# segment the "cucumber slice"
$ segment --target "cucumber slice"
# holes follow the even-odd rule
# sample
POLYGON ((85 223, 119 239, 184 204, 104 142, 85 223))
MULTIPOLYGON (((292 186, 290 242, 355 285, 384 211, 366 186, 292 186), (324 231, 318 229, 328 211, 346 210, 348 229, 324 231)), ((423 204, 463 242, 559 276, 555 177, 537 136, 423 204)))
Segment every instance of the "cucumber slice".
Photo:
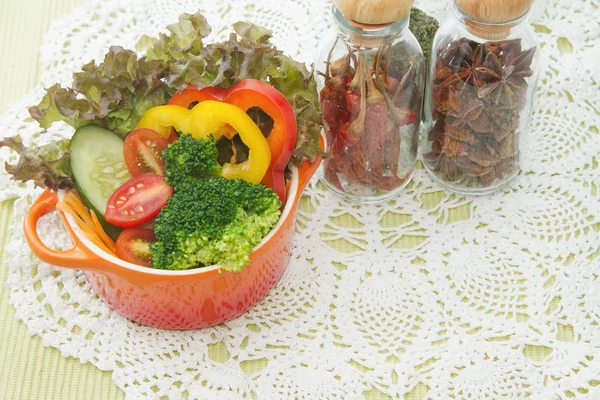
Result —
POLYGON ((123 150, 124 141, 111 131, 95 125, 86 125, 76 131, 70 142, 69 149, 71 153, 70 160, 74 181, 84 204, 95 212, 104 228, 111 237, 117 236, 121 230, 105 221, 104 216, 108 200, 115 190, 132 177, 128 170, 124 159, 123 150))

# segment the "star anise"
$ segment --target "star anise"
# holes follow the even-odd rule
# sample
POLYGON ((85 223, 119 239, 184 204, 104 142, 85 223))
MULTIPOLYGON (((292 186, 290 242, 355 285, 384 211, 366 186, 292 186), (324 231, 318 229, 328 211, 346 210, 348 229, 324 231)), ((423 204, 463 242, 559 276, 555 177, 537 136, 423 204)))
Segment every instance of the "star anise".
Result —
POLYGON ((454 159, 455 163, 462 171, 466 175, 472 177, 479 177, 487 174, 494 169, 494 166, 490 166, 486 167, 480 165, 472 161, 466 156, 461 156, 454 159))
POLYGON ((441 118, 437 120, 436 124, 433 129, 429 133, 429 140, 432 144, 432 150, 431 152, 434 159, 440 155, 442 151, 442 144, 444 136, 444 119, 441 118))
POLYGON ((464 129, 453 126, 447 126, 445 130, 445 134, 449 137, 457 141, 468 143, 470 146, 476 143, 477 139, 475 135, 471 133, 468 129, 464 129))
POLYGON ((468 126, 475 132, 481 134, 493 133, 493 123, 489 116, 488 112, 483 113, 483 111, 479 117, 479 118, 469 121, 467 121, 468 126))
POLYGON ((490 52, 495 54, 500 57, 502 53, 506 54, 510 52, 515 52, 519 55, 521 52, 521 39, 509 39, 511 40, 506 40, 494 42, 490 41, 485 43, 486 52, 490 52))
POLYGON ((434 168, 436 171, 440 171, 445 178, 450 181, 453 181, 457 179, 461 176, 461 172, 459 168, 456 163, 450 160, 442 153, 437 159, 435 163, 434 168))
POLYGON ((526 78, 533 76, 533 70, 530 68, 537 49, 533 46, 532 48, 523 52, 519 53, 515 51, 509 51, 505 53, 504 60, 505 66, 510 66, 515 67, 506 79, 515 86, 522 88, 527 86, 526 78))
POLYGON ((476 70, 483 65, 485 58, 485 49, 483 45, 478 45, 472 53, 467 57, 463 58, 459 66, 452 68, 448 65, 437 70, 435 80, 442 86, 451 86, 461 80, 467 84, 479 87, 483 84, 478 78, 476 74, 476 70))
POLYGON ((513 172, 516 168, 517 161, 514 156, 503 160, 495 166, 496 175, 501 176, 505 175, 504 174, 513 172))
POLYGON ((514 108, 518 97, 523 97, 527 87, 526 77, 530 77, 533 73, 530 67, 536 50, 535 47, 522 53, 515 57, 511 52, 504 57, 506 62, 503 66, 502 60, 494 53, 488 53, 485 61, 482 67, 477 68, 476 73, 478 79, 484 83, 480 88, 478 94, 479 98, 484 98, 490 96, 495 105, 498 105, 501 101, 503 105, 514 108))
POLYGON ((447 114, 449 109, 451 108, 450 99, 450 88, 442 86, 437 86, 432 90, 432 95, 435 106, 435 108, 439 113, 443 114, 447 114))
POLYGON ((477 91, 471 86, 464 83, 459 83, 450 88, 449 99, 449 103, 451 107, 448 111, 448 115, 452 116, 465 121, 472 121, 478 119, 484 108, 484 104, 478 98, 477 91))
POLYGON ((444 65, 442 61, 443 60, 438 60, 436 64, 436 75, 434 79, 434 83, 438 85, 442 83, 451 76, 453 75, 453 69, 448 65, 444 65))
POLYGON ((510 61, 507 56, 512 55, 516 56, 522 53, 521 39, 513 39, 511 40, 506 40, 498 42, 497 41, 498 47, 503 54, 503 64, 507 64, 510 61))
POLYGON ((429 133, 432 151, 425 155, 425 162, 444 178, 450 181, 461 180, 464 184, 485 187, 509 174, 515 173, 518 168, 519 146, 519 135, 518 130, 521 119, 521 111, 527 100, 528 78, 534 74, 531 68, 536 48, 522 51, 520 39, 487 42, 480 44, 464 38, 454 41, 438 53, 432 97, 434 104, 433 114, 436 124, 429 133))
POLYGON ((471 167, 467 168, 465 172, 467 176, 476 177, 481 177, 487 175, 494 170, 494 166, 485 167, 480 165, 476 163, 471 163, 471 167))
POLYGON ((491 132, 496 142, 501 142, 506 136, 514 134, 520 123, 520 119, 519 110, 515 108, 491 107, 486 107, 486 110, 489 114, 489 120, 491 128, 491 132))
POLYGON ((472 147, 469 152, 468 155, 469 160, 475 163, 484 167, 493 167, 501 161, 501 157, 498 153, 493 147, 486 143, 478 143, 472 147))
POLYGON ((473 55, 473 49, 476 45, 476 43, 465 38, 461 38, 453 42, 446 48, 440 52, 439 59, 442 63, 443 66, 459 67, 463 62, 465 60, 469 61, 473 55))
POLYGON ((517 138, 513 135, 509 135, 499 143, 498 152, 501 159, 505 159, 508 158, 513 157, 518 154, 518 143, 517 138))
POLYGON ((478 177, 478 183, 484 187, 489 186, 497 179, 501 179, 502 175, 498 176, 495 169, 491 169, 490 172, 482 176, 478 177))
POLYGON ((513 107, 515 94, 508 82, 508 78, 515 67, 504 68, 499 57, 490 52, 487 56, 483 66, 478 68, 476 72, 479 80, 485 83, 480 88, 478 92, 478 97, 482 99, 489 96, 495 105, 498 105, 502 97, 503 104, 513 107))
POLYGON ((491 41, 485 43, 486 54, 489 53, 493 53, 497 56, 501 56, 500 55, 502 51, 501 47, 500 42, 491 42, 491 41))
POLYGON ((481 87, 482 84, 477 77, 476 72, 477 68, 481 67, 485 59, 485 51, 484 46, 478 45, 474 52, 471 60, 464 60, 457 74, 464 82, 470 85, 481 87))
POLYGON ((449 158, 456 158, 460 156, 468 156, 469 152, 469 147, 468 143, 463 142, 452 139, 450 136, 444 136, 442 143, 442 153, 446 155, 449 158))

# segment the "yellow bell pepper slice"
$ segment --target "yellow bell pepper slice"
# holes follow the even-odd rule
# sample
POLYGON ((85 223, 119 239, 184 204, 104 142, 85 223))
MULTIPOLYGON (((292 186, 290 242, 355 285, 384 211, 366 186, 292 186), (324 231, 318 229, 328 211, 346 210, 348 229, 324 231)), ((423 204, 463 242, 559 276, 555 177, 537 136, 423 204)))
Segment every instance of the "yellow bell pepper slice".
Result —
POLYGON ((244 163, 235 164, 225 163, 222 168, 221 175, 227 179, 240 178, 252 183, 259 184, 265 175, 269 167, 271 159, 270 147, 266 139, 254 121, 241 109, 236 106, 227 103, 216 101, 203 101, 192 108, 189 123, 191 135, 195 138, 206 138, 212 134, 216 141, 222 136, 227 135, 231 126, 237 132, 244 143, 249 149, 248 159, 244 163))
POLYGON ((137 124, 136 129, 150 129, 155 131, 165 138, 170 136, 172 127, 181 132, 189 132, 189 128, 188 121, 191 115, 190 110, 184 107, 175 105, 166 105, 152 108, 146 112, 137 124))
POLYGON ((224 163, 220 175, 227 179, 239 178, 258 185, 263 179, 269 167, 271 159, 270 147, 266 139, 254 121, 241 109, 236 106, 227 103, 216 101, 205 101, 196 105, 190 110, 184 107, 173 105, 157 106, 147 111, 138 123, 136 129, 152 129, 166 138, 171 134, 171 127, 182 133, 189 133, 195 138, 208 138, 211 134, 217 141, 222 135, 230 139, 232 131, 237 132, 244 143, 249 149, 248 159, 242 163, 236 164, 224 163))

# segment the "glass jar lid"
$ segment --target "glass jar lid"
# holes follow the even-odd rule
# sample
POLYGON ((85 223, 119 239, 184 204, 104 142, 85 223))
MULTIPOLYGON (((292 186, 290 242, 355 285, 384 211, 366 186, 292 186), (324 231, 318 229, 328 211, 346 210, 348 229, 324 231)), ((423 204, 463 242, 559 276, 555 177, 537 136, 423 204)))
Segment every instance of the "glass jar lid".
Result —
POLYGON ((376 25, 371 25, 359 24, 354 21, 349 19, 337 8, 335 4, 332 4, 332 12, 333 18, 338 28, 345 38, 352 46, 366 48, 378 48, 392 43, 395 38, 408 26, 408 14, 401 19, 388 24, 376 25))
POLYGON ((334 0, 335 5, 346 18, 359 26, 364 25, 386 25, 396 21, 404 19, 408 15, 415 0, 334 0))
POLYGON ((485 23, 506 23, 521 18, 528 12, 534 0, 504 0, 500 1, 496 0, 454 0, 460 12, 466 16, 478 22, 485 23))

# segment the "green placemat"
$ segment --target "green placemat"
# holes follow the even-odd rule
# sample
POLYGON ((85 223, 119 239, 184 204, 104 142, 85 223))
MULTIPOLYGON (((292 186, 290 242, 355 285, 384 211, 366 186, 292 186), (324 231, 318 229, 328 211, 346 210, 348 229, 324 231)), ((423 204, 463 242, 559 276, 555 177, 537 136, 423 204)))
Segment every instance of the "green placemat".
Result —
MULTIPOLYGON (((29 336, 26 326, 15 320, 15 310, 8 304, 9 292, 4 286, 7 276, 4 254, 9 237, 8 229, 12 224, 12 203, 6 202, 0 205, 0 250, 2 257, 0 263, 0 399, 115 399, 124 398, 123 394, 112 381, 110 372, 103 372, 88 363, 83 365, 76 359, 62 357, 57 349, 44 346, 40 338, 29 336)), ((48 29, 52 21, 71 12, 72 8, 81 4, 84 0, 0 0, 0 103, 0 114, 4 112, 9 103, 17 101, 39 82, 39 55, 38 51, 43 35, 48 29)))

